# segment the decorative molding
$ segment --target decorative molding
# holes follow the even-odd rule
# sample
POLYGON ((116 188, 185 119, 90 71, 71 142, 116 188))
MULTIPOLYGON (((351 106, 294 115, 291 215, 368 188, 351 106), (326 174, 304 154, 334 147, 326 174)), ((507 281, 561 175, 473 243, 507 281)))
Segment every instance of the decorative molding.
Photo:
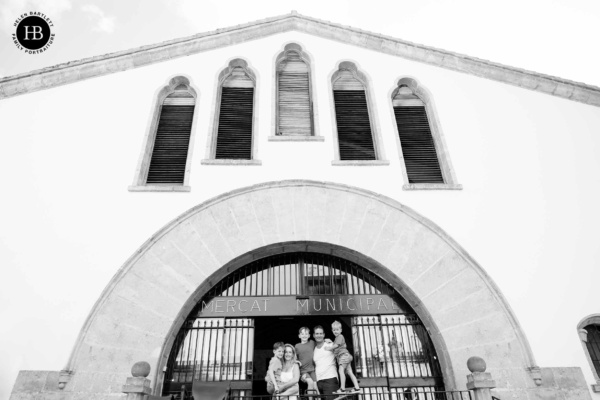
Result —
POLYGON ((463 190, 463 186, 460 184, 450 184, 428 183, 420 183, 416 184, 404 184, 402 188, 404 190, 409 190, 407 191, 416 190, 463 190))
POLYGON ((291 11, 291 13, 217 30, 124 51, 70 62, 1 79, 0 84, 0 99, 54 87, 116 72, 123 71, 172 59, 249 41, 289 31, 297 31, 332 40, 456 71, 595 106, 600 106, 600 87, 590 85, 505 65, 461 54, 435 48, 306 16, 291 11))
POLYGON ((325 140, 324 136, 300 136, 302 135, 292 136, 279 135, 275 136, 269 136, 267 140, 273 142, 324 142, 325 140))
POLYGON ((239 159, 241 160, 233 159, 201 159, 201 165, 233 165, 240 166, 238 165, 253 166, 258 166, 262 165, 262 160, 247 160, 239 159))
POLYGON ((332 166, 387 166, 391 163, 387 160, 333 160, 331 163, 332 166))
POLYGON ((144 185, 142 186, 132 185, 128 187, 128 191, 133 192, 190 192, 192 187, 185 185, 144 185))

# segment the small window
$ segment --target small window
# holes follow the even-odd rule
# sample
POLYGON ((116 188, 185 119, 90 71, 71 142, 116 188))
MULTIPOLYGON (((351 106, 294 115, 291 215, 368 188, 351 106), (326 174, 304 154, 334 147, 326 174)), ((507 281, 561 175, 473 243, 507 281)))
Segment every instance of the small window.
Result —
POLYGON ((277 120, 277 127, 276 136, 314 136, 313 112, 311 90, 311 82, 310 65, 307 56, 298 44, 288 44, 282 53, 277 57, 276 68, 277 106, 276 110, 277 120))
POLYGON ((429 94, 414 80, 409 78, 402 78, 392 93, 392 103, 402 159, 404 176, 408 184, 403 187, 406 189, 461 189, 460 185, 455 184, 455 179, 445 147, 429 94))
POLYGON ((154 115, 141 158, 141 162, 130 190, 137 191, 155 190, 160 191, 188 191, 187 182, 189 167, 189 159, 190 145, 196 100, 196 92, 191 87, 188 79, 180 76, 170 80, 169 84, 159 91, 154 109, 154 115))
POLYGON ((599 393, 600 391, 600 314, 595 314, 584 318, 578 325, 578 331, 582 346, 591 368, 596 382, 591 385, 594 392, 599 393))
POLYGON ((254 121, 254 108, 256 93, 256 76, 250 69, 246 61, 239 59, 235 59, 220 73, 215 115, 215 126, 211 143, 209 159, 201 161, 205 164, 257 164, 251 161, 255 158, 254 121))
POLYGON ((401 86, 393 99, 393 106, 405 165, 408 177, 410 183, 445 183, 442 174, 424 103, 406 86, 401 86))
POLYGON ((376 144, 374 140, 372 119, 370 114, 369 99, 366 77, 360 72, 352 62, 342 62, 332 78, 333 94, 336 121, 339 161, 354 161, 377 160, 376 144))

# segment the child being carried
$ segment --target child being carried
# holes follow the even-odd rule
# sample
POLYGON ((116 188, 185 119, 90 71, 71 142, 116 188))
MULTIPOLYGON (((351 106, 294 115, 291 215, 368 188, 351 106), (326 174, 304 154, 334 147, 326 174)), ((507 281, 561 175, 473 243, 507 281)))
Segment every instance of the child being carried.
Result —
POLYGON ((282 383, 280 378, 282 369, 283 367, 282 363, 284 352, 284 346, 285 346, 283 342, 276 342, 273 346, 273 350, 274 356, 271 358, 265 379, 267 382, 267 393, 272 394, 279 392, 279 387, 282 383))

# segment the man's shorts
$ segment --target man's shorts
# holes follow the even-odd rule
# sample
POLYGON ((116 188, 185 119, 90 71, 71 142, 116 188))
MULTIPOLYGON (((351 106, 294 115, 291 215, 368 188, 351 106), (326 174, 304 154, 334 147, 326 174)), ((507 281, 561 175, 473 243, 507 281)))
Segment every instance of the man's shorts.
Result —
POLYGON ((301 374, 301 380, 306 383, 306 378, 309 377, 314 382, 318 381, 317 380, 315 371, 309 371, 311 372, 306 372, 301 374))
POLYGON ((340 354, 337 358, 338 365, 343 367, 345 368, 350 364, 353 359, 352 355, 350 353, 346 352, 347 353, 340 354))

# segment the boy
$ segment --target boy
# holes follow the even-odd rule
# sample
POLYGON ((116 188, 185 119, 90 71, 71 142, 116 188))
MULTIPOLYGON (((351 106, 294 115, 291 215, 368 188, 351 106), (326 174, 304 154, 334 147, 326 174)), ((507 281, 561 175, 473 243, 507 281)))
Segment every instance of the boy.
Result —
POLYGON ((307 327, 300 327, 298 337, 300 338, 301 342, 295 345, 296 352, 300 366, 300 377, 307 385, 308 394, 313 394, 320 395, 319 391, 317 387, 315 369, 313 358, 314 351, 316 344, 313 340, 309 340, 310 334, 310 329, 307 327))
POLYGON ((340 380, 340 388, 334 394, 347 394, 345 387, 346 379, 346 373, 349 375, 354 385, 353 389, 349 390, 350 394, 360 393, 360 388, 357 380, 353 372, 350 364, 353 358, 351 354, 348 351, 344 337, 341 335, 342 329, 341 323, 335 320, 332 324, 332 330, 335 337, 332 347, 334 355, 337 360, 340 380))
POLYGON ((283 366, 282 365, 282 361, 284 353, 284 346, 285 346, 283 342, 276 342, 273 346, 273 350, 274 356, 270 359, 268 370, 265 379, 267 382, 267 391, 270 395, 279 391, 279 387, 281 383, 280 377, 283 366))

